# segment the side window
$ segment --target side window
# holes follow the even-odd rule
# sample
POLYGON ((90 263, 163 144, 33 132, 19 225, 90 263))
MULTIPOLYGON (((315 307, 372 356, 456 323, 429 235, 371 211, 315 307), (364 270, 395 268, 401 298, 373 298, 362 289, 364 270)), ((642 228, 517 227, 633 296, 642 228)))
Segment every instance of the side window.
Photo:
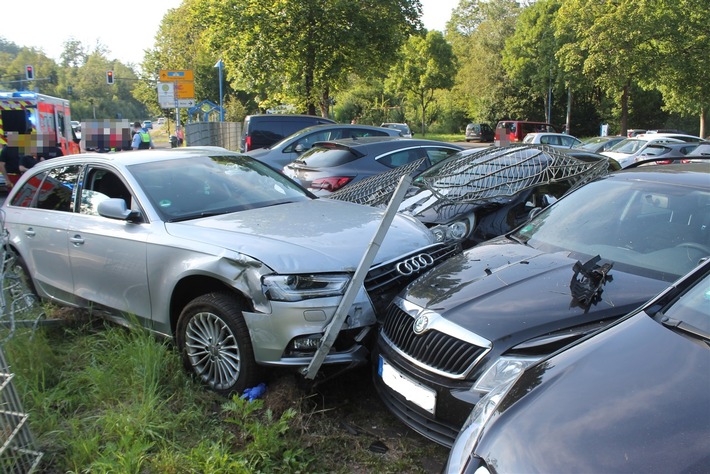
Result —
POLYGON ((100 202, 110 198, 119 198, 125 200, 127 208, 131 208, 132 198, 128 189, 119 177, 114 172, 100 168, 92 168, 86 175, 85 183, 82 189, 80 207, 80 213, 90 215, 98 215, 97 207, 100 202))
POLYGON ((387 132, 382 131, 378 131, 366 129, 349 129, 346 133, 348 138, 354 138, 372 136, 388 136, 387 132))
POLYGON ((416 149, 404 150, 395 152, 378 158, 378 161, 386 166, 394 168, 405 165, 423 157, 423 151, 420 147, 416 149))
POLYGON ((426 154, 431 164, 434 165, 454 154, 458 152, 456 150, 444 148, 426 148, 426 154))
POLYGON ((36 196, 46 175, 46 172, 42 172, 32 177, 24 183, 18 192, 14 196, 11 202, 11 206, 24 207, 33 207, 36 196))
POLYGON ((39 190, 36 207, 41 209, 52 210, 67 212, 72 212, 74 203, 76 186, 81 168, 79 165, 72 165, 53 169, 48 173, 39 190))
POLYGON ((284 150, 287 152, 295 151, 295 147, 301 145, 303 151, 311 148, 314 143, 327 140, 332 139, 331 132, 327 131, 323 131, 307 135, 296 142, 294 144, 293 150, 284 150))

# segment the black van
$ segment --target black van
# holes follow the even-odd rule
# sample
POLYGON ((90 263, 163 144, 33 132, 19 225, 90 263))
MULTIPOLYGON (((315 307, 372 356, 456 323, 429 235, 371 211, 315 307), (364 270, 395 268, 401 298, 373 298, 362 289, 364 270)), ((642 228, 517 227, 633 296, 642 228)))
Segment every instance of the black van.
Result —
POLYGON ((261 114, 247 116, 243 124, 240 151, 245 152, 260 148, 267 147, 292 134, 304 128, 315 125, 328 124, 337 123, 332 120, 322 117, 307 115, 285 114, 261 114))

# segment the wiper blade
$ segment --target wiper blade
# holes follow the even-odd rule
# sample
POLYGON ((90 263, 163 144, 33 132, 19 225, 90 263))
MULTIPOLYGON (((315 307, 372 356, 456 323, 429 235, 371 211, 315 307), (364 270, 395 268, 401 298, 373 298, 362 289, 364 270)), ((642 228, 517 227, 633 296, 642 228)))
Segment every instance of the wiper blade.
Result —
POLYGON ((677 329, 687 334, 704 339, 710 343, 710 332, 708 332, 691 324, 685 322, 681 320, 670 318, 664 315, 663 314, 659 322, 665 326, 673 329, 677 329))
POLYGON ((169 220, 169 222, 178 222, 207 217, 210 217, 225 214, 232 211, 209 211, 207 212, 203 212, 191 214, 174 218, 169 220))
POLYGON ((525 240, 519 237, 514 234, 509 234, 508 233, 507 238, 517 243, 527 246, 529 246, 528 241, 529 240, 525 240))

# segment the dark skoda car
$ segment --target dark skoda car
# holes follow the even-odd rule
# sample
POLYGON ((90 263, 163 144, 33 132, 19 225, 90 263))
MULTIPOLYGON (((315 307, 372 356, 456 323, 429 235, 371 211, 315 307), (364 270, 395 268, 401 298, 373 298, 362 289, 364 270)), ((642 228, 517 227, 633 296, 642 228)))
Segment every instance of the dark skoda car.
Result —
POLYGON ((386 311, 374 356, 376 389, 392 412, 413 429, 441 444, 450 446, 474 405, 488 392, 551 353, 629 313, 710 256, 710 166, 706 163, 642 167, 613 173, 585 185, 562 198, 515 231, 481 244, 444 262, 409 285, 386 311))
POLYGON ((451 451, 446 473, 536 472, 559 473, 586 472, 710 472, 710 260, 639 310, 599 333, 531 367, 489 393, 472 412, 451 451))

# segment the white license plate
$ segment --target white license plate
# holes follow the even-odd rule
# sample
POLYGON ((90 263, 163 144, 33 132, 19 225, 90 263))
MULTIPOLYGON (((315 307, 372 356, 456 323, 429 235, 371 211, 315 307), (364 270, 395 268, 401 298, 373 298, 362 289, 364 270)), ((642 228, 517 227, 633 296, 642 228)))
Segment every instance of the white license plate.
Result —
POLYGON ((407 400, 411 402, 432 414, 435 414, 436 400, 436 392, 432 389, 421 384, 411 379, 403 374, 391 365, 381 356, 379 357, 378 374, 386 385, 401 395, 407 400))

